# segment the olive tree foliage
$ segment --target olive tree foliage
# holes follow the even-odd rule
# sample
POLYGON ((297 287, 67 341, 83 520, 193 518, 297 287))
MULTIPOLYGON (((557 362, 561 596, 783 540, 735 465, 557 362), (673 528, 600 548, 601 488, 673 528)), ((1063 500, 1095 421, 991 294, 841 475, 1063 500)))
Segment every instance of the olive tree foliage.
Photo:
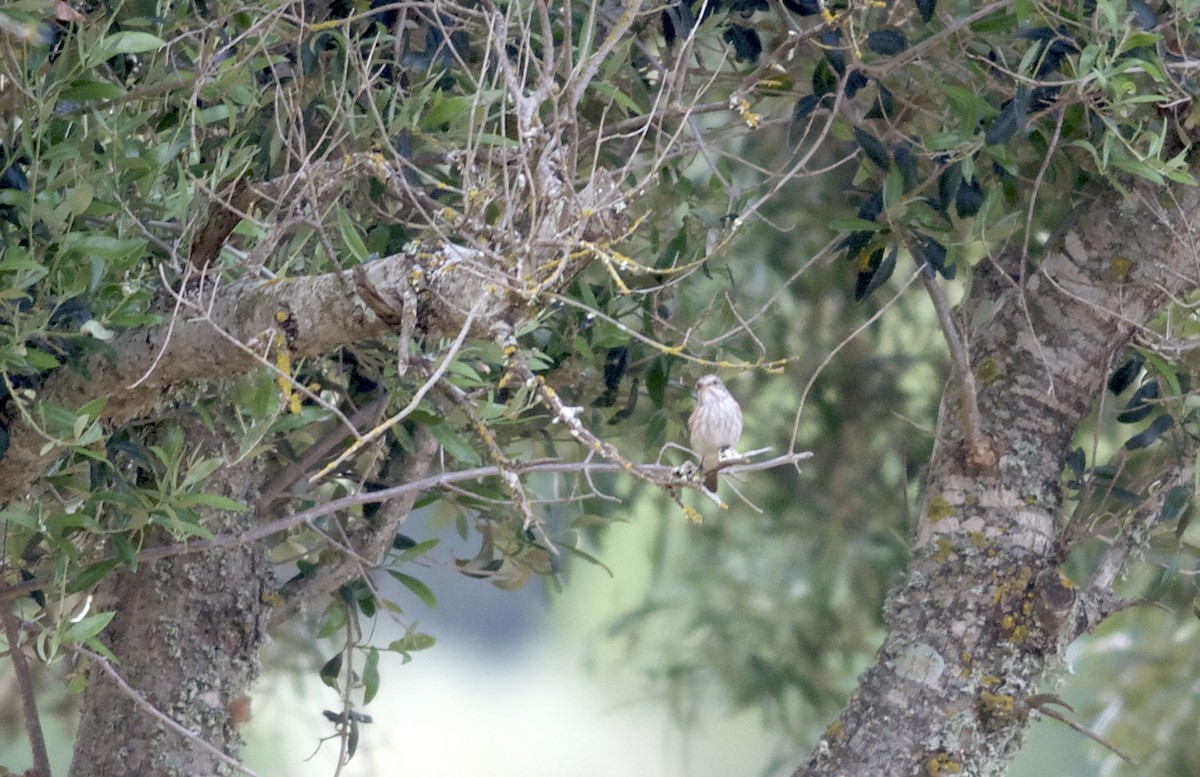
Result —
MULTIPOLYGON (((776 457, 732 461, 770 519, 701 524, 702 614, 687 624, 739 702, 766 695, 782 707, 844 693, 806 664, 829 653, 811 637, 821 612, 882 611, 883 647, 799 774, 999 773, 1018 748, 1033 716, 1052 713, 1066 646, 1127 605, 1113 585, 1148 545, 1185 567, 1195 459, 1189 358, 1198 270, 1191 236, 1198 207, 1189 157, 1196 48, 1193 4, 992 2, 460 3, 394 3, 127 3, 84 8, 29 2, 3 10, 0 344, 5 625, 37 768, 45 770, 28 663, 82 659, 67 681, 84 692, 72 774, 217 773, 237 767, 240 724, 266 628, 314 613, 313 632, 345 639, 319 672, 346 702, 328 715, 351 757, 380 684, 379 652, 413 653, 432 641, 415 630, 387 645, 371 643, 363 619, 408 617, 377 591, 378 570, 432 602, 416 565, 435 545, 402 533, 411 510, 427 507, 479 546, 461 571, 509 587, 585 558, 587 532, 620 518, 635 486, 683 523, 721 505, 664 446, 682 442, 689 383, 705 371, 742 372, 749 445, 773 445, 776 457), (756 470, 797 463, 823 403, 844 415, 854 397, 829 398, 808 379, 863 343, 916 298, 931 302, 926 329, 953 365, 929 453, 913 541, 897 540, 894 521, 844 558, 842 585, 870 579, 860 600, 797 596, 771 618, 752 586, 795 594, 802 545, 784 499, 755 490, 756 470), (885 598, 886 571, 910 552, 905 579, 885 598), (823 328, 857 317, 833 339, 823 328)), ((824 482, 904 485, 911 472, 819 455, 824 482)), ((854 657, 874 635, 869 626, 841 646, 854 657)), ((1177 605, 1190 583, 1174 576, 1161 586, 1177 605)))

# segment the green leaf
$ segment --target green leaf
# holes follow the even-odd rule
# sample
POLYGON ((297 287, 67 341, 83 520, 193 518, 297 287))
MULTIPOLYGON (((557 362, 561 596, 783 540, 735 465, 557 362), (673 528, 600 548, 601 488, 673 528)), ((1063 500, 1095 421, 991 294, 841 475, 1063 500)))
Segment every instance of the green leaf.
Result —
POLYGON ((482 463, 479 455, 464 438, 459 435, 445 422, 432 425, 429 428, 434 437, 451 456, 465 464, 472 466, 478 466, 482 463))
POLYGON ((84 79, 79 79, 63 90, 60 95, 60 99, 72 102, 103 101, 114 99, 124 94, 124 90, 119 85, 103 81, 84 79))
POLYGON ((889 167, 890 159, 887 147, 878 139, 869 133, 857 127, 853 127, 852 131, 855 139, 866 155, 875 165, 886 171, 889 167))
POLYGON ((70 594, 79 592, 87 589, 99 582, 108 572, 121 562, 116 559, 94 563, 83 570, 67 584, 66 592, 70 594))
POLYGON ((862 231, 871 232, 882 231, 887 229, 886 225, 878 222, 855 217, 843 217, 830 220, 829 226, 832 231, 841 232, 847 232, 862 231))
POLYGON ((1166 383, 1165 395, 1172 397, 1181 397, 1185 392, 1179 381, 1176 368, 1162 356, 1153 352, 1146 352, 1147 366, 1147 371, 1159 375, 1166 383))
POLYGON ((656 408, 662 408, 665 400, 665 394, 669 385, 670 371, 673 361, 668 359, 654 359, 647 370, 646 375, 646 390, 656 408))
POLYGON ((101 395, 91 400, 80 406, 77 412, 81 416, 85 416, 89 419, 94 420, 99 418, 107 401, 107 395, 101 395))
POLYGON ((607 97, 618 105, 624 108, 632 114, 639 114, 644 111, 633 99, 622 90, 612 84, 601 81, 592 81, 588 87, 589 91, 596 91, 607 97))
POLYGON ((104 39, 96 49, 96 56, 102 61, 120 54, 134 54, 158 50, 166 45, 164 40, 150 33, 134 31, 122 31, 113 34, 104 39))
POLYGON ((1147 447, 1152 444, 1168 430, 1173 427, 1175 422, 1172 416, 1164 414, 1156 417, 1146 429, 1130 438, 1124 443, 1124 448, 1131 451, 1147 447))
POLYGON ((428 131, 440 129, 442 125, 452 123, 470 110, 475 98, 474 96, 459 95, 455 96, 435 98, 434 105, 426 114, 421 117, 419 124, 420 128, 428 131))
POLYGON ((1129 400, 1123 410, 1118 415, 1116 420, 1120 423, 1136 423, 1148 417, 1157 406, 1160 395, 1158 380, 1149 380, 1140 387, 1129 400))
POLYGON ((337 688, 337 683, 343 660, 343 655, 340 651, 332 657, 323 665, 319 671, 319 676, 323 683, 332 688, 337 688))
POLYGON ((898 54, 907 48, 907 41, 904 35, 898 28, 883 28, 869 33, 866 40, 867 48, 874 52, 886 56, 898 54))
MULTIPOLYGON (((1117 56, 1126 52, 1142 48, 1151 48, 1156 46, 1162 40, 1162 36, 1156 33, 1148 32, 1134 32, 1126 37, 1121 43, 1116 53, 1117 56)), ((1139 65, 1143 65, 1147 63, 1139 63, 1139 65)))
POLYGON ((328 637, 342 630, 346 624, 346 608, 339 603, 335 603, 327 609, 325 619, 320 628, 317 634, 318 639, 328 637))
POLYGON ((108 660, 111 663, 115 664, 120 663, 118 659, 102 641, 95 637, 87 638, 84 643, 89 649, 108 660))
POLYGON ((369 704, 378 692, 380 683, 380 677, 378 668, 379 658, 379 651, 375 648, 370 648, 367 652, 364 668, 363 669, 362 680, 364 687, 364 705, 369 704))
POLYGON ((1113 156, 1110 161, 1111 165, 1116 168, 1148 180, 1158 185, 1164 185, 1165 181, 1162 175, 1153 166, 1148 163, 1143 161, 1113 156))
POLYGON ((118 238, 102 233, 80 232, 71 232, 64 237, 63 242, 64 249, 81 254, 98 256, 114 262, 118 262, 126 258, 142 253, 146 245, 147 240, 139 238, 118 238))
POLYGON ((935 151, 940 151, 955 148, 961 144, 963 140, 960 134, 953 132, 935 132, 924 136, 923 143, 928 150, 935 151))
POLYGON ((115 615, 115 611, 94 614, 84 618, 78 622, 70 625, 63 634, 60 640, 61 643, 75 643, 82 642, 96 635, 105 628, 115 615))
POLYGON ((418 558, 434 548, 440 543, 440 540, 435 538, 412 545, 406 548, 396 557, 395 562, 398 563, 408 562, 418 558))
POLYGON ((207 480, 223 463, 221 459, 217 458, 207 458, 195 462, 189 466, 188 471, 181 485, 181 489, 187 489, 200 484, 207 480))
POLYGON ((1196 186, 1196 179, 1187 171, 1171 167, 1167 169, 1165 173, 1167 178, 1172 181, 1189 186, 1196 186))
POLYGON ((86 415, 81 415, 76 417, 72 426, 72 437, 78 442, 82 436, 91 420, 86 415))
POLYGON ((428 649, 434 645, 436 641, 431 635, 417 632, 413 632, 399 639, 394 641, 389 645, 388 650, 401 653, 405 653, 428 649))
POLYGON ((885 179, 883 195, 885 207, 889 207, 894 206, 901 202, 904 194, 904 178, 898 166, 892 165, 888 169, 885 179))
POLYGON ((126 565, 132 572, 136 572, 138 566, 137 549, 130 540, 127 534, 121 533, 109 535, 109 541, 117 557, 118 561, 126 565))
POLYGON ((388 573, 405 586, 430 608, 436 608, 436 599, 432 591, 427 585, 415 578, 404 573, 388 569, 388 573))
MULTIPOLYGON (((610 578, 615 579, 615 575, 610 568, 597 558, 587 553, 569 545, 563 545, 564 550, 568 553, 604 570, 610 578)), ((608 525, 610 522, 602 520, 600 525, 608 525)))
POLYGON ((28 363, 40 372, 52 370, 59 366, 59 362, 57 358, 37 348, 29 347, 24 355, 28 363))
POLYGON ((211 539, 213 535, 208 529, 201 525, 201 521, 199 515, 182 503, 183 499, 177 499, 174 503, 161 505, 154 513, 154 523, 186 537, 191 536, 199 537, 203 539, 211 539))
POLYGON ((1191 489, 1180 484, 1171 488, 1164 497, 1158 520, 1175 522, 1181 517, 1190 504, 1191 500, 1191 489))
POLYGON ((220 495, 209 493, 186 493, 176 495, 174 501, 181 506, 190 507, 202 506, 225 511, 243 513, 249 510, 247 506, 235 500, 220 495))
POLYGON ((339 204, 337 208, 337 220, 339 232, 345 244, 352 254, 360 263, 365 261, 370 254, 357 228, 344 208, 339 204))
POLYGON ((26 511, 6 510, 0 512, 0 523, 10 522, 38 532, 41 528, 35 515, 26 511))

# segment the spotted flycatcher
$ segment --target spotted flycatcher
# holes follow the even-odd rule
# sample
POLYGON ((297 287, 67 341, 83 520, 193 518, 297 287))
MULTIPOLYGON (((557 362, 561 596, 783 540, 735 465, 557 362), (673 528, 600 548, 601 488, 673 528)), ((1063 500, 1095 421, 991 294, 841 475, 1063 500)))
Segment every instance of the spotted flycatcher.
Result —
POLYGON ((710 374, 700 378, 696 385, 696 400, 688 422, 689 435, 691 450, 699 457, 701 473, 707 472, 704 483, 706 489, 715 492, 717 485, 717 471, 711 471, 718 463, 722 451, 727 449, 733 451, 743 431, 743 415, 739 405, 718 376, 710 374))

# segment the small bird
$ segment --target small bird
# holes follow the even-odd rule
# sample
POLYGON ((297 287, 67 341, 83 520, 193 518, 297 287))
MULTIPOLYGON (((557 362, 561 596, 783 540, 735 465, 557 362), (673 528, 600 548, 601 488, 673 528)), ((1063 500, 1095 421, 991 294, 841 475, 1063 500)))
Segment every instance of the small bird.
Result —
MULTIPOLYGON (((689 436, 691 449, 700 458, 700 472, 707 472, 718 464, 722 451, 735 449, 743 430, 743 416, 740 406, 717 375, 709 374, 700 378, 696 385, 696 401, 688 421, 689 436)), ((715 492, 717 485, 717 471, 712 471, 705 478, 704 485, 707 490, 715 492)))

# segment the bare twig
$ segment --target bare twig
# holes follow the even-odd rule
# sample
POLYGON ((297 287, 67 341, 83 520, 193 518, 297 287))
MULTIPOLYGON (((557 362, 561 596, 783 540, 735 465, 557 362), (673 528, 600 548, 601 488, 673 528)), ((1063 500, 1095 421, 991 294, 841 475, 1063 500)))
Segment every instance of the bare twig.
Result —
POLYGON ((523 530, 534 526, 549 550, 557 556, 559 551, 546 532, 543 522, 534 514, 529 497, 526 493, 519 477, 509 465, 509 459, 500 447, 491 431, 475 411, 466 393, 448 382, 442 385, 442 392, 462 411, 481 442, 488 450, 488 454, 500 469, 499 475, 523 519, 523 530))
POLYGON ((1046 705, 1051 702, 1058 703, 1071 710, 1070 706, 1064 704, 1054 696, 1039 695, 1027 698, 1026 702, 1033 709, 1044 715, 1060 722, 1086 737, 1098 743, 1132 766, 1137 766, 1137 762, 1130 756, 1107 740, 1057 711, 1046 705))
MULTIPOLYGON (((236 547, 270 537, 320 517, 361 505, 383 502, 412 493, 455 483, 497 477, 502 473, 498 464, 436 474, 386 489, 343 497, 240 532, 217 535, 210 539, 145 548, 137 553, 138 564, 171 557, 202 552, 218 548, 236 547)), ((588 475, 603 474, 638 474, 644 479, 664 487, 692 488, 707 494, 700 483, 681 479, 676 476, 677 468, 658 464, 607 463, 587 461, 573 462, 544 459, 530 462, 512 461, 508 466, 515 472, 522 475, 555 473, 588 475)), ((754 472, 785 466, 794 466, 814 456, 810 450, 783 454, 768 460, 725 467, 721 471, 733 474, 754 472)), ((0 591, 0 602, 7 601, 46 585, 46 580, 33 580, 0 591)))
POLYGON ((933 305, 959 379, 960 399, 963 417, 965 442, 968 447, 983 439, 975 380, 966 348, 943 290, 937 282, 933 269, 930 265, 924 264, 920 275, 933 305))
POLYGON ((435 370, 415 393, 408 404, 401 410, 378 425, 355 441, 350 447, 317 473, 310 478, 310 482, 315 482, 353 455, 364 446, 378 438, 404 420, 417 408, 424 397, 440 380, 457 356, 474 322, 476 315, 483 304, 482 300, 476 303, 463 323, 458 334, 435 370))
MULTIPOLYGON (((257 504, 259 510, 265 509, 290 486, 301 478, 315 466, 318 461, 353 433, 341 425, 337 425, 305 450, 303 457, 274 475, 263 487, 257 504)), ((361 424, 374 425, 385 410, 389 397, 387 391, 380 390, 377 396, 349 417, 350 422, 357 428, 361 424)))
MULTIPOLYGON (((21 628, 19 620, 13 612, 9 603, 5 601, 0 608, 0 619, 2 619, 8 644, 8 651, 19 690, 26 730, 30 743, 34 771, 41 777, 51 777, 50 765, 44 737, 37 708, 31 673, 28 662, 20 646, 21 628)), ((0 595, 8 594, 8 590, 2 590, 0 595)))
POLYGON ((801 392, 800 399, 794 416, 790 444, 794 449, 799 435, 801 414, 804 408, 810 391, 827 366, 831 363, 838 353, 863 332, 868 330, 877 320, 899 300, 922 271, 919 267, 913 275, 908 278, 897 292, 871 316, 828 352, 815 369, 801 392))
POLYGON ((105 657, 91 650, 77 646, 68 646, 73 651, 92 660, 93 664, 98 667, 139 707, 169 728, 212 754, 223 763, 239 771, 254 777, 260 777, 255 772, 210 743, 157 708, 123 678, 105 657))

